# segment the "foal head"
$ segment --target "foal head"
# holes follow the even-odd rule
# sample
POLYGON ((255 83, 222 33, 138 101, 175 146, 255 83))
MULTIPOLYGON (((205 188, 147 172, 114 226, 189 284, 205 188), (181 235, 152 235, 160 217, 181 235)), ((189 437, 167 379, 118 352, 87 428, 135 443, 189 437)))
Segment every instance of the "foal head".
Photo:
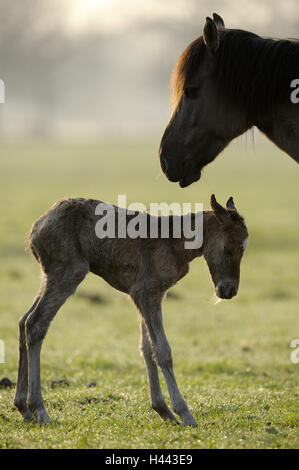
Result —
POLYGON ((211 201, 212 212, 208 212, 209 216, 206 223, 204 223, 204 237, 203 254, 206 260, 215 286, 216 294, 219 298, 225 299, 229 299, 237 294, 239 284, 241 259, 248 242, 248 233, 242 216, 237 212, 232 196, 227 202, 226 209, 217 202, 215 196, 212 194, 211 201))

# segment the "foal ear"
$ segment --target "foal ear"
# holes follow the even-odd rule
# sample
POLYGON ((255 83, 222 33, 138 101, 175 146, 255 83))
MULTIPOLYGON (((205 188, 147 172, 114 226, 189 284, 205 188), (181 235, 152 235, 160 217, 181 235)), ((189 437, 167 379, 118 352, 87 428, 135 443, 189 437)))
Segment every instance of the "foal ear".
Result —
POLYGON ((227 220, 227 216, 228 217, 226 209, 219 204, 216 199, 214 193, 211 197, 211 206, 213 211, 218 219, 223 223, 225 223, 225 220, 227 220))
POLYGON ((207 16, 206 21, 204 28, 204 33, 203 35, 204 41, 207 47, 213 54, 217 51, 219 44, 219 35, 217 26, 215 21, 208 17, 207 16))
POLYGON ((228 210, 232 210, 237 211, 237 210, 234 203, 233 197, 230 197, 227 202, 226 205, 226 207, 228 210))
POLYGON ((221 16, 216 13, 213 13, 213 18, 215 22, 219 29, 225 29, 225 26, 224 21, 221 16))

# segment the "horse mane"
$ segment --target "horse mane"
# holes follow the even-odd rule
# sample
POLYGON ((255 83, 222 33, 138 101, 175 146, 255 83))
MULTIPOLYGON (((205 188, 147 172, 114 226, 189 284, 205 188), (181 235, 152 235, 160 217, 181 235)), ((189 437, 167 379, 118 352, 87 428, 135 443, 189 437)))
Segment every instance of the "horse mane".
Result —
MULTIPOLYGON (((215 66, 211 78, 216 84, 222 96, 225 96, 230 104, 234 104, 245 112, 250 123, 283 102, 290 102, 290 95, 292 91, 290 85, 292 80, 299 77, 299 44, 297 40, 263 38, 253 33, 241 30, 220 30, 220 44, 215 56, 215 66)), ((174 70, 172 77, 172 102, 174 110, 177 108, 185 86, 196 72, 204 55, 206 47, 202 35, 189 45, 180 56, 174 70)))
POLYGON ((187 47, 180 56, 177 62, 173 71, 171 79, 172 99, 172 106, 174 112, 178 106, 180 100, 183 93, 186 82, 190 79, 197 70, 204 53, 205 46, 202 35, 192 42, 187 47))

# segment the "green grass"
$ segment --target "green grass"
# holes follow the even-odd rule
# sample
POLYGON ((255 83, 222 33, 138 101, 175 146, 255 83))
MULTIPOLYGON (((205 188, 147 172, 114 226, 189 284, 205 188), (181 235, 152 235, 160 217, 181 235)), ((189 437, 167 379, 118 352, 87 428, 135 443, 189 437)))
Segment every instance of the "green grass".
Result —
POLYGON ((103 280, 90 275, 62 308, 52 324, 44 344, 42 355, 42 377, 44 400, 53 422, 42 428, 36 424, 23 423, 19 414, 13 407, 14 389, 0 389, 0 448, 296 448, 299 444, 298 380, 299 364, 293 364, 290 359, 292 339, 299 338, 298 291, 299 256, 298 243, 299 217, 298 166, 271 145, 256 141, 255 149, 241 141, 234 144, 205 171, 201 182, 183 190, 166 180, 158 165, 157 146, 150 143, 36 143, 0 144, 1 197, 0 270, 0 338, 6 342, 6 364, 0 364, 0 376, 16 381, 18 352, 18 320, 30 305, 39 285, 39 269, 33 258, 25 252, 27 234, 33 221, 58 199, 64 196, 94 197, 117 204, 117 194, 127 194, 127 202, 203 202, 208 209, 210 194, 215 193, 218 200, 223 203, 233 194, 238 209, 245 216, 250 234, 250 242, 241 265, 241 283, 238 296, 232 300, 214 304, 212 283, 205 262, 199 258, 192 263, 190 273, 172 290, 173 294, 164 301, 165 327, 173 352, 175 371, 180 388, 199 424, 198 428, 185 428, 164 422, 150 409, 148 387, 144 363, 139 353, 139 333, 138 316, 132 302, 124 295, 112 289, 103 280), (51 389, 51 381, 66 379, 70 386, 51 389), (91 301, 88 295, 99 295, 98 301, 91 301), (96 382, 96 387, 87 387, 90 382, 96 382))

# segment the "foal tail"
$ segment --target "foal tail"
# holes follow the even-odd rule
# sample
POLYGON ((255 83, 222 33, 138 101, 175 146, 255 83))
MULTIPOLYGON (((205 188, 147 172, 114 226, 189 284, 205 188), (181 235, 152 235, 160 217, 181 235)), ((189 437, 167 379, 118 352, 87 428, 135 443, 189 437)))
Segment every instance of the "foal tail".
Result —
POLYGON ((27 249, 33 254, 35 258, 41 266, 45 272, 48 264, 51 253, 55 252, 56 248, 55 243, 55 229, 58 230, 54 222, 58 219, 55 216, 56 209, 60 207, 64 201, 60 200, 55 203, 49 210, 42 215, 34 222, 28 235, 27 242, 27 249))
MULTIPOLYGON (((40 263, 40 260, 36 250, 35 249, 30 239, 29 237, 28 241, 28 249, 34 256, 38 263, 40 263)), ((30 238, 31 233, 30 232, 29 236, 30 238)))
POLYGON ((84 223, 86 217, 85 200, 78 198, 67 198, 58 201, 45 213, 35 221, 28 236, 28 248, 40 265, 43 271, 47 273, 51 270, 54 265, 66 266, 77 257, 81 259, 84 258, 80 241, 79 236, 80 229, 84 223))
POLYGON ((38 242, 38 231, 40 224, 42 221, 43 217, 41 217, 32 226, 27 238, 27 250, 31 252, 34 256, 38 263, 41 263, 41 255, 40 250, 41 252, 41 247, 39 243, 38 242))

